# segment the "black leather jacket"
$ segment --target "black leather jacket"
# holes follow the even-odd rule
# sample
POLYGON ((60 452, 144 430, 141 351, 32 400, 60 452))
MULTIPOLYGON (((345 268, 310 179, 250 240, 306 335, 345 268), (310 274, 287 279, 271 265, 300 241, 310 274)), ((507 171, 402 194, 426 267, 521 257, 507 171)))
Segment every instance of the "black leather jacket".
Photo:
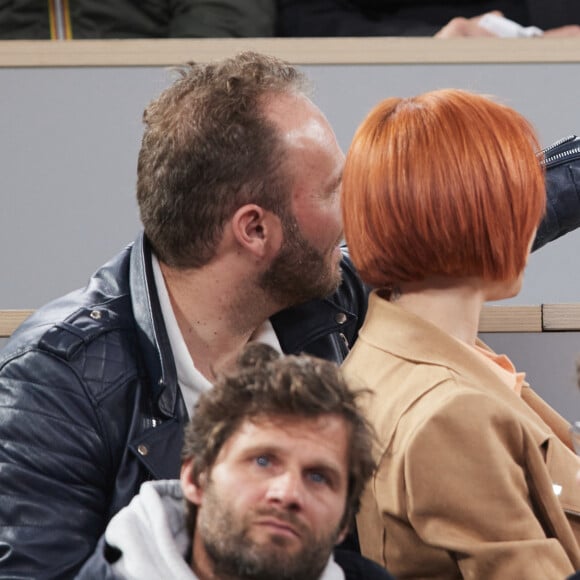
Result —
MULTIPOLYGON (((150 248, 143 236, 94 274, 85 290, 76 291, 41 308, 19 328, 0 354, 0 578, 28 578, 71 577, 91 554, 109 519, 136 494, 143 480, 178 477, 183 425, 188 418, 176 379, 176 372, 153 281, 150 248)), ((285 353, 306 352, 341 363, 355 339, 366 310, 366 290, 358 278, 346 254, 342 262, 343 283, 335 295, 278 313, 271 321, 285 353)), ((565 155, 555 160, 548 171, 548 215, 538 233, 539 246, 580 225, 580 163, 572 153, 576 142, 562 144, 565 155)))

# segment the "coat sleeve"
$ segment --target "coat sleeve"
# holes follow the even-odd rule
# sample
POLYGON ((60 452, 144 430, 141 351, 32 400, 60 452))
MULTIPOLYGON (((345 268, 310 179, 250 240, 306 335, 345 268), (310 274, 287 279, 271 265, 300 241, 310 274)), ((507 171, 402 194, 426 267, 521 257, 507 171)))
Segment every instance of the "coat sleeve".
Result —
POLYGON ((275 0, 172 0, 171 21, 169 25, 169 37, 270 37, 274 35, 275 17, 275 0))
POLYGON ((568 160, 563 161, 555 160, 547 162, 546 171, 546 212, 543 219, 538 228, 532 250, 536 250, 567 233, 574 230, 580 226, 580 153, 577 154, 573 152, 580 149, 580 139, 576 138, 568 141, 558 148, 559 154, 569 155, 568 160))
MULTIPOLYGON (((110 448, 103 437, 98 413, 86 391, 86 386, 72 367, 61 359, 48 353, 32 349, 5 362, 0 371, 0 578, 69 578, 90 554, 105 526, 109 502, 112 465, 110 448)), ((86 360, 87 366, 99 362, 86 360)))
MULTIPOLYGON (((547 521, 538 519, 529 488, 529 473, 526 467, 526 446, 530 446, 530 437, 526 437, 523 427, 508 410, 501 408, 495 400, 480 393, 468 393, 453 397, 416 429, 405 452, 404 477, 408 520, 423 543, 442 549, 456 561, 463 577, 488 579, 523 578, 530 580, 562 578, 573 572, 573 566, 562 545, 543 528, 547 521)), ((530 452, 539 453, 537 447, 530 452)))

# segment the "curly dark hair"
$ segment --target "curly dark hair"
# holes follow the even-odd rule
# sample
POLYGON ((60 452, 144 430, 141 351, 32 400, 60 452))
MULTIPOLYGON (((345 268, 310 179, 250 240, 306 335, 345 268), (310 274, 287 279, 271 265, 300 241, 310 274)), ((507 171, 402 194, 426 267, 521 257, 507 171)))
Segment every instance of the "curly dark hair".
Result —
MULTIPOLYGON (((355 391, 349 388, 336 364, 307 355, 293 356, 282 356, 268 345, 251 342, 241 354, 236 372, 220 377, 212 389, 201 395, 194 409, 193 416, 186 429, 182 457, 184 461, 193 460, 192 479, 198 485, 200 473, 211 469, 223 445, 237 430, 244 421, 258 417, 271 417, 292 415, 309 418, 330 414, 342 417, 350 428, 347 500, 341 526, 348 526, 354 519, 363 489, 376 467, 372 449, 375 438, 374 431, 358 407, 357 400, 363 391, 355 391)), ((190 505, 189 526, 194 529, 195 509, 190 505)))
POLYGON ((264 102, 281 94, 306 94, 308 84, 305 76, 293 66, 281 60, 251 52, 244 52, 234 57, 206 64, 190 63, 179 68, 180 78, 147 107, 143 116, 145 128, 138 160, 137 198, 145 233, 158 257, 170 266, 185 268, 202 267, 214 256, 225 222, 245 203, 255 203, 284 217, 289 210, 289 179, 280 167, 284 158, 279 131, 263 112, 264 102))

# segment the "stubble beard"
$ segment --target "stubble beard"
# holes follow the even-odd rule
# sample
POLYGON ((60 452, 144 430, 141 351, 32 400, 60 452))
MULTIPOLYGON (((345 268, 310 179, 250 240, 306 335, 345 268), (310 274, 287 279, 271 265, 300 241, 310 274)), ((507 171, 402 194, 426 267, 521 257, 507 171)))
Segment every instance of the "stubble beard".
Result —
POLYGON ((341 271, 338 263, 332 262, 316 249, 302 235, 294 216, 283 216, 282 221, 284 230, 284 242, 278 254, 269 267, 262 275, 259 281, 260 287, 264 290, 283 308, 304 303, 310 300, 324 298, 336 291, 341 281, 341 271))
POLYGON ((210 481, 205 489, 204 508, 198 514, 195 533, 200 534, 206 552, 212 564, 212 571, 217 577, 228 580, 318 580, 326 565, 339 534, 337 530, 322 537, 315 537, 304 528, 291 513, 268 510, 247 513, 237 518, 229 509, 228 502, 219 497, 210 481), (252 523, 254 519, 270 515, 290 523, 300 531, 302 546, 299 550, 289 551, 290 540, 282 536, 272 536, 267 544, 255 542, 250 535, 252 523))

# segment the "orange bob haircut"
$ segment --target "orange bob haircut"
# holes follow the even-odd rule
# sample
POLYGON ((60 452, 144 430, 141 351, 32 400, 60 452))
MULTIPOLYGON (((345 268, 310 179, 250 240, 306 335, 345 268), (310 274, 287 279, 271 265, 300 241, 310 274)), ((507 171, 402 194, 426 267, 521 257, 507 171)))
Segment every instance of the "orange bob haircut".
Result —
POLYGON ((517 112, 488 98, 465 91, 447 89, 430 92, 413 98, 391 98, 383 101, 371 111, 357 131, 347 156, 342 191, 345 236, 354 262, 363 280, 374 287, 387 287, 401 282, 420 281, 431 276, 460 277, 480 277, 487 280, 511 280, 524 270, 531 239, 545 210, 546 199, 544 177, 536 134, 529 122, 517 112))

